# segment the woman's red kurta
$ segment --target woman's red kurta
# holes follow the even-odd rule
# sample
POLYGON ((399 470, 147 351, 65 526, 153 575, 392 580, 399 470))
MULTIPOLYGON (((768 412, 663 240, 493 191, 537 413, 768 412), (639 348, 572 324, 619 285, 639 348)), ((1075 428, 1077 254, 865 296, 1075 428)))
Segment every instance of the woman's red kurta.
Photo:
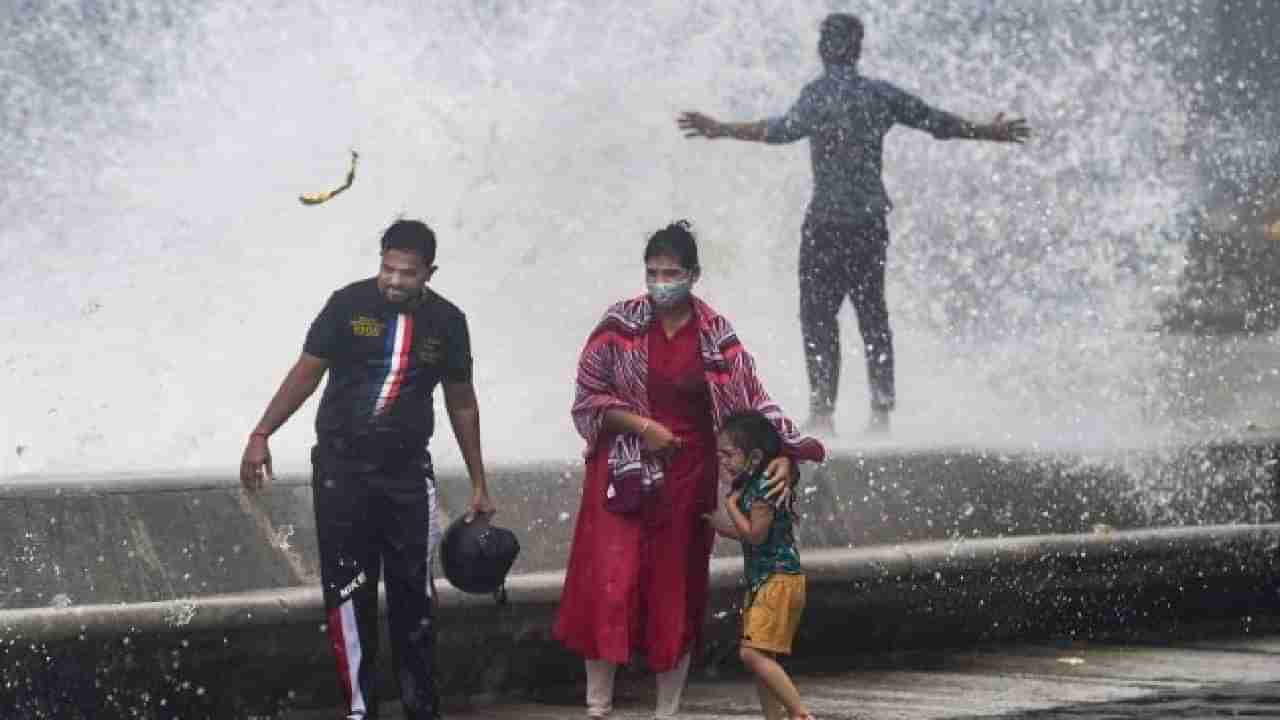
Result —
POLYGON ((698 323, 691 320, 668 340, 660 322, 652 322, 648 334, 648 398, 652 417, 685 441, 682 449, 667 463, 664 485, 645 511, 623 516, 604 508, 605 489, 609 480, 608 450, 615 437, 602 433, 586 464, 584 487, 558 615, 553 632, 558 641, 589 659, 602 659, 621 664, 642 653, 653 672, 672 670, 681 656, 699 646, 707 603, 709 560, 715 534, 700 515, 715 510, 717 483, 712 407, 698 342, 698 323))

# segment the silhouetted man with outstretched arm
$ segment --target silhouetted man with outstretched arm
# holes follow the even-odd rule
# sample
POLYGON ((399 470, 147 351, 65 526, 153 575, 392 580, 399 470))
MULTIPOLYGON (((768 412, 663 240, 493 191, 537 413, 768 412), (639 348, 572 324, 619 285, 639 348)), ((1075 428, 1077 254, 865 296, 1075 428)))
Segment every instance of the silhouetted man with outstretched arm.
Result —
POLYGON ((864 31, 861 21, 850 14, 831 14, 823 20, 818 48, 826 71, 808 85, 784 116, 752 122, 725 124, 699 112, 683 112, 677 121, 688 137, 727 138, 778 144, 809 138, 815 189, 803 225, 799 268, 801 320, 810 390, 810 431, 832 433, 841 361, 837 316, 846 294, 854 305, 863 339, 871 397, 871 431, 887 431, 895 399, 893 347, 885 295, 885 262, 889 239, 886 218, 892 206, 882 182, 883 140, 896 123, 923 130, 940 139, 956 138, 1021 143, 1030 135, 1025 121, 997 115, 990 124, 977 124, 937 109, 887 82, 859 75, 857 68, 864 31))

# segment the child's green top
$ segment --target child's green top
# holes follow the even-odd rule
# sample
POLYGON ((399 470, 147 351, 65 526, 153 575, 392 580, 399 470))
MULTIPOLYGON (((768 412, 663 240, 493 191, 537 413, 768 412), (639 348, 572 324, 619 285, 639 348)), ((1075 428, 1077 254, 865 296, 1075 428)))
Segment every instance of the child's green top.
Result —
POLYGON ((745 515, 750 516, 752 505, 757 502, 769 503, 774 509, 773 520, 764 541, 756 546, 743 541, 744 571, 751 592, 758 591, 771 573, 800 574, 802 570, 794 536, 794 516, 789 503, 781 504, 766 498, 766 479, 764 473, 759 473, 747 482, 739 498, 738 509, 745 515))

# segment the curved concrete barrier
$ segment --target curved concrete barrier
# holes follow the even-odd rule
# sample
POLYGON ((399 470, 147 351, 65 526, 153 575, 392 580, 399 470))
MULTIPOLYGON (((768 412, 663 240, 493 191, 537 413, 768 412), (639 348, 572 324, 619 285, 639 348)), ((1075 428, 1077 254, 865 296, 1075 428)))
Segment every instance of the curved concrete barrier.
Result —
MULTIPOLYGON (((1087 532, 1098 523, 1117 528, 1271 522, 1279 517, 1280 440, 1257 436, 1227 443, 1145 449, 1094 457, 1078 454, 961 449, 889 449, 837 456, 821 468, 807 472, 798 533, 803 548, 844 548, 941 539, 1087 532)), ((0 609, 141 602, 317 584, 318 569, 311 492, 307 477, 284 477, 260 495, 246 496, 234 478, 168 476, 103 478, 29 478, 0 488, 0 609)), ((493 468, 495 493, 501 504, 500 522, 520 534, 523 548, 514 571, 522 573, 558 570, 566 560, 580 500, 580 463, 493 468)), ((445 472, 439 478, 445 508, 456 513, 469 494, 463 475, 445 472)), ((722 540, 720 552, 734 552, 733 544, 722 540)))
MULTIPOLYGON (((1275 614, 1280 523, 931 542, 852 549, 809 550, 802 555, 810 577, 809 603, 796 651, 805 662, 845 663, 859 651, 961 645, 984 639, 1024 638, 1060 634, 1095 637, 1122 634, 1202 620, 1275 614)), ((156 602, 0 611, 0 706, 21 708, 33 717, 82 704, 107 717, 158 711, 213 717, 276 717, 287 708, 328 707, 337 703, 320 594, 313 588, 287 588, 156 602)), ((443 586, 440 596, 440 682, 453 702, 500 694, 539 694, 579 682, 582 664, 549 637, 563 576, 559 571, 512 576, 507 606, 443 586)), ((711 673, 736 664, 737 607, 741 597, 741 558, 714 559, 708 638, 698 671, 711 673)))

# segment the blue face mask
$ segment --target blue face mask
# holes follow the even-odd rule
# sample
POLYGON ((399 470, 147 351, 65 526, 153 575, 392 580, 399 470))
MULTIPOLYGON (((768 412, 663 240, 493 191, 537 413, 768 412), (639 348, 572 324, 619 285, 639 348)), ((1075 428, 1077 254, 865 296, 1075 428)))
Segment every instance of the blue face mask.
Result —
POLYGON ((691 293, 692 279, 682 280, 664 283, 650 282, 646 283, 648 293, 652 301, 657 307, 665 309, 677 306, 687 301, 691 293))

